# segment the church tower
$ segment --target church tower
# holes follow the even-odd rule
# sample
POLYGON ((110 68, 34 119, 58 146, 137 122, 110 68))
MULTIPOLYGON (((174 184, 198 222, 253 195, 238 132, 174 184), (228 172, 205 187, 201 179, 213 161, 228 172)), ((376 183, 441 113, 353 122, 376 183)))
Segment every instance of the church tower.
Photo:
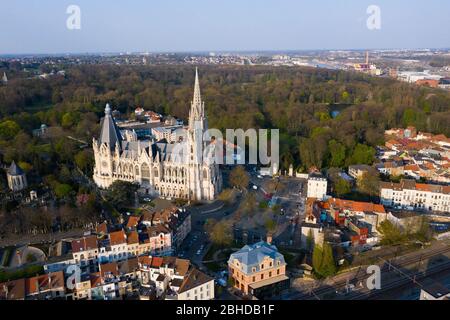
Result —
POLYGON ((94 174, 94 180, 99 187, 107 188, 111 185, 113 172, 115 171, 115 164, 117 164, 122 150, 122 136, 112 116, 110 106, 108 103, 105 108, 105 117, 102 119, 100 136, 98 140, 93 139, 93 145, 95 161, 94 174))
POLYGON ((204 134, 208 129, 208 125, 207 118, 205 114, 205 104, 202 100, 198 73, 198 69, 196 69, 195 77, 194 94, 189 115, 188 143, 189 161, 189 178, 190 200, 199 200, 203 199, 210 200, 214 199, 220 191, 222 183, 221 176, 219 178, 219 169, 217 164, 209 164, 204 157, 205 152, 209 138, 204 134))

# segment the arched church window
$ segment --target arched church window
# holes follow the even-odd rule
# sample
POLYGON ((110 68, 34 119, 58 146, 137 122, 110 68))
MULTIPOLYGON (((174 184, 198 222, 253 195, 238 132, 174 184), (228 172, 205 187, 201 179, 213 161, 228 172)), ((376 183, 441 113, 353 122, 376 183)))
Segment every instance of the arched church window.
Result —
POLYGON ((149 166, 145 163, 143 165, 142 163, 141 170, 141 175, 143 180, 149 181, 150 177, 150 170, 149 166))

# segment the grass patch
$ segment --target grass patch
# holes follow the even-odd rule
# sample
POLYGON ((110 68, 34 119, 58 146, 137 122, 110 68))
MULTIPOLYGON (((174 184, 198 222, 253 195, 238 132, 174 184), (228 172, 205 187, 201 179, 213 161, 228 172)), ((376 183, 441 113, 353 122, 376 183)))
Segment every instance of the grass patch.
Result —
POLYGON ((25 278, 30 278, 37 275, 41 275, 44 274, 44 270, 43 266, 30 266, 23 269, 16 271, 10 272, 4 271, 0 271, 0 282, 12 281, 15 280, 25 278))

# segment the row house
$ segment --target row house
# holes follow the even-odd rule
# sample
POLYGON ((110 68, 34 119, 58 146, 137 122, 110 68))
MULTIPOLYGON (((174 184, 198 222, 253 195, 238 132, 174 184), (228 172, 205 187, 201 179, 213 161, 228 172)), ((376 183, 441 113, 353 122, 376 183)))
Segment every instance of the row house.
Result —
POLYGON ((139 261, 141 276, 141 280, 144 287, 151 288, 150 292, 154 294, 154 298, 169 300, 209 300, 214 299, 214 279, 205 274, 192 266, 188 260, 171 257, 149 257, 139 257, 139 261))
POLYGON ((42 300, 65 299, 65 280, 63 272, 59 272, 41 275, 25 279, 20 279, 13 281, 9 281, 4 283, 0 283, 0 300, 42 300))
POLYGON ((404 179, 400 183, 382 182, 381 185, 381 203, 387 206, 413 210, 417 209, 420 210, 446 212, 450 212, 450 186, 446 186, 431 184, 418 183, 414 180, 404 179))

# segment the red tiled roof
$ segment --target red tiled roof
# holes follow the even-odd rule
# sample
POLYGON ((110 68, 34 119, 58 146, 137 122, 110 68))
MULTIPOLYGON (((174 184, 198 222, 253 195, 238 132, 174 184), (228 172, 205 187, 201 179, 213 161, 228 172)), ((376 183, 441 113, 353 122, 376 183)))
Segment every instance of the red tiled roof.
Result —
POLYGON ((362 212, 369 211, 367 212, 385 213, 385 210, 383 205, 366 202, 362 202, 346 200, 336 198, 332 198, 327 201, 328 206, 326 207, 330 208, 332 207, 337 209, 353 211, 358 212, 362 212))
POLYGON ((76 253, 79 252, 96 249, 98 247, 97 238, 95 235, 94 236, 84 237, 80 239, 77 239, 72 241, 72 252, 76 253))
POLYGON ((119 274, 118 268, 118 264, 115 262, 111 263, 109 263, 101 265, 100 266, 100 274, 103 278, 109 275, 111 275, 118 276, 119 274))
POLYGON ((140 217, 132 216, 130 216, 127 222, 127 223, 126 227, 128 228, 132 228, 137 226, 139 222, 140 217))
POLYGON ((162 266, 163 262, 163 258, 161 257, 153 257, 151 264, 152 267, 156 267, 158 268, 162 266))
POLYGON ((118 231, 110 233, 110 243, 113 247, 113 245, 125 244, 126 242, 126 236, 124 231, 123 230, 119 230, 121 231, 118 231))
POLYGON ((139 242, 139 236, 137 232, 135 231, 133 231, 129 233, 127 237, 127 244, 138 244, 139 242))

